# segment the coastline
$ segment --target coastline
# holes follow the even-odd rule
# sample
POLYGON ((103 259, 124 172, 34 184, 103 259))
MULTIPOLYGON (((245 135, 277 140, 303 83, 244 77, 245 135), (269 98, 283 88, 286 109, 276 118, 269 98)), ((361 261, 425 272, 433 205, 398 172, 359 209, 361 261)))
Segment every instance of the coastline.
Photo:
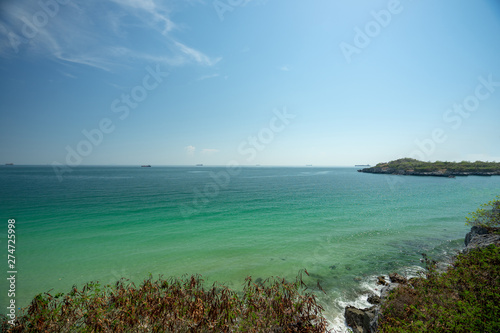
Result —
MULTIPOLYGON (((388 277, 380 275, 377 279, 377 284, 383 286, 379 295, 372 294, 367 297, 367 302, 373 305, 369 307, 360 309, 350 305, 346 306, 344 314, 346 327, 352 330, 353 333, 374 333, 378 332, 378 324, 383 315, 381 311, 382 306, 391 292, 400 286, 405 285, 416 277, 404 277, 396 273, 391 273, 388 277)), ((500 246, 500 234, 494 233, 492 229, 488 229, 483 227, 473 226, 469 232, 464 236, 464 247, 458 254, 466 254, 473 250, 487 247, 491 245, 500 246)), ((449 263, 441 263, 443 267, 438 270, 440 273, 446 271, 447 267, 455 261, 456 257, 449 263)))
POLYGON ((422 176, 445 177, 450 178, 472 176, 489 176, 500 175, 500 163, 494 162, 484 162, 480 161, 472 162, 467 161, 457 162, 445 162, 441 161, 431 162, 425 162, 410 158, 402 158, 389 162, 379 163, 373 167, 359 169, 357 172, 379 174, 401 175, 422 176))
POLYGON ((393 175, 416 176, 421 176, 444 177, 452 178, 455 177, 480 176, 493 176, 500 175, 500 171, 490 172, 482 172, 478 171, 474 172, 443 171, 439 170, 440 171, 420 172, 420 171, 397 169, 393 168, 371 167, 373 168, 364 168, 357 171, 363 173, 380 174, 393 175))

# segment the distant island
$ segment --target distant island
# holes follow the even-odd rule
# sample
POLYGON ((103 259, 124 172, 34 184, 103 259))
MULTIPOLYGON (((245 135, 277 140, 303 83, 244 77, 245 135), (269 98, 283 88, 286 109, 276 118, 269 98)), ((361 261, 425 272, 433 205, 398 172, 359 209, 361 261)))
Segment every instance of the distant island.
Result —
POLYGON ((375 166, 358 170, 358 172, 380 174, 402 175, 425 176, 432 176, 453 178, 457 176, 487 176, 500 175, 500 162, 484 162, 480 161, 472 162, 465 161, 459 162, 444 162, 440 161, 432 162, 425 162, 410 158, 404 158, 385 163, 379 163, 375 166))

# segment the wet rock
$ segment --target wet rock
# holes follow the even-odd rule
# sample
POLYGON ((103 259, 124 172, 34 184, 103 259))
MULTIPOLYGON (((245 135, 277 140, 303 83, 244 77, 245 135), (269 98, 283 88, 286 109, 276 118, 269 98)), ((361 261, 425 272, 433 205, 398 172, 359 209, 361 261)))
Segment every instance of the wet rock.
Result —
POLYGON ((393 283, 405 284, 407 281, 407 279, 406 278, 402 276, 397 273, 393 273, 389 275, 390 281, 393 283))
POLYGON ((347 325, 351 328, 354 333, 370 333, 375 331, 371 329, 376 316, 376 305, 369 308, 361 309, 356 308, 351 306, 345 307, 345 317, 347 325))
POLYGON ((376 305, 374 304, 379 304, 381 303, 381 299, 380 296, 374 295, 376 294, 372 294, 368 296, 367 301, 371 304, 376 305))
POLYGON ((383 286, 387 285, 387 283, 384 276, 380 276, 378 277, 377 278, 377 284, 380 285, 385 285, 383 286))

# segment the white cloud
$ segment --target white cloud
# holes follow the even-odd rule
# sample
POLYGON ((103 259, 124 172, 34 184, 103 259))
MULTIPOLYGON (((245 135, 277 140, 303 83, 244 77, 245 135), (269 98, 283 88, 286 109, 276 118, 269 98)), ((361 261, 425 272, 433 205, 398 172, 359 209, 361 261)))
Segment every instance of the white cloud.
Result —
POLYGON ((279 68, 281 71, 290 71, 289 67, 285 65, 279 68))
MULTIPOLYGON (((168 12, 165 8, 161 8, 154 0, 111 0, 115 3, 120 5, 124 7, 130 7, 134 11, 138 9, 143 11, 148 14, 150 18, 153 18, 153 23, 159 23, 163 26, 160 32, 165 35, 176 27, 175 23, 171 21, 168 16, 168 12)), ((151 20, 147 20, 146 22, 151 22, 151 20)))
POLYGON ((25 18, 32 18, 35 13, 43 12, 38 2, 20 2, 9 0, 1 4, 0 27, 0 57, 16 57, 23 55, 48 58, 66 63, 79 64, 97 68, 110 72, 138 66, 137 61, 160 63, 169 66, 179 66, 190 64, 214 66, 222 58, 213 58, 194 48, 186 45, 174 37, 170 32, 179 28, 170 18, 171 10, 164 2, 157 0, 114 0, 110 2, 84 1, 72 1, 65 5, 58 5, 57 9, 42 26, 30 31, 26 27, 25 18), (132 33, 141 33, 150 40, 149 45, 155 45, 150 49, 138 48, 134 40, 129 39, 132 33))
POLYGON ((196 150, 197 149, 193 146, 192 145, 185 147, 186 152, 189 156, 193 156, 196 150))
POLYGON ((200 52, 181 43, 174 40, 174 44, 178 47, 181 52, 193 59, 197 62, 204 65, 212 66, 214 65, 221 60, 220 56, 219 58, 212 59, 200 52))

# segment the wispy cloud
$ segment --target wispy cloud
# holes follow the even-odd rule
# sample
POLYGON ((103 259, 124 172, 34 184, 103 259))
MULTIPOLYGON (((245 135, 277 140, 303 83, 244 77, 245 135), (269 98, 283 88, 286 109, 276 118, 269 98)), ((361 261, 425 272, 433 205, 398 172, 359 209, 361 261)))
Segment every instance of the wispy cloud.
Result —
POLYGON ((186 45, 170 33, 179 27, 170 19, 171 9, 161 0, 113 0, 109 2, 83 1, 72 1, 65 5, 53 6, 53 15, 46 15, 48 19, 39 27, 25 23, 28 18, 32 18, 35 13, 43 11, 38 2, 19 2, 12 0, 7 0, 0 5, 0 57, 15 57, 20 56, 43 57, 67 63, 84 65, 107 71, 116 71, 126 67, 137 66, 137 62, 155 62, 170 66, 179 66, 190 64, 213 66, 222 59, 218 57, 211 57, 191 46, 186 45), (137 36, 130 37, 138 32, 151 41, 145 45, 152 45, 150 49, 137 48, 137 36))
POLYGON ((214 65, 222 59, 218 58, 212 59, 200 52, 183 44, 179 42, 175 41, 175 45, 177 46, 180 51, 192 59, 201 64, 210 66, 214 65))
POLYGON ((285 65, 283 67, 282 65, 279 69, 282 71, 290 71, 289 67, 285 65))
POLYGON ((220 76, 220 74, 212 74, 210 75, 205 75, 198 78, 197 81, 207 80, 208 79, 215 78, 220 76))

